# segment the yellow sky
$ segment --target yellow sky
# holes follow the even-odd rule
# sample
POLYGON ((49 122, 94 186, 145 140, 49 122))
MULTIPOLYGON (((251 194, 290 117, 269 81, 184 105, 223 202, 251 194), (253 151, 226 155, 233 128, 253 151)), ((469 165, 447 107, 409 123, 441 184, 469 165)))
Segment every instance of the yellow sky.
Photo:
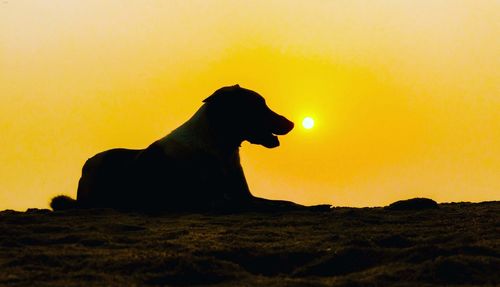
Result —
POLYGON ((8 0, 0 3, 0 210, 47 206, 50 197, 60 193, 75 196, 81 167, 87 158, 100 151, 114 147, 142 148, 164 135, 190 117, 206 97, 219 87, 238 83, 262 94, 273 109, 298 123, 306 116, 312 116, 317 123, 313 130, 298 127, 282 139, 280 148, 271 150, 245 143, 242 148, 242 162, 252 193, 259 196, 292 200, 305 204, 327 203, 346 206, 368 206, 385 205, 395 200, 418 196, 430 197, 438 201, 469 201, 500 200, 500 36, 500 5, 498 1, 151 1, 30 1, 8 0))

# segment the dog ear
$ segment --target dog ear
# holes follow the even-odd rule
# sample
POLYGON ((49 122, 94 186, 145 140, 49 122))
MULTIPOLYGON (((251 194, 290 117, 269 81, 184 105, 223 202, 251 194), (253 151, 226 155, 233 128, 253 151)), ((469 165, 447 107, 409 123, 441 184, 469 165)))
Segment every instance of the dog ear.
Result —
POLYGON ((216 99, 216 95, 215 93, 213 94, 202 101, 203 103, 207 103, 212 102, 215 97, 216 99))
POLYGON ((231 93, 241 89, 241 88, 238 83, 237 85, 223 87, 217 90, 210 96, 203 100, 204 103, 207 103, 212 102, 217 99, 221 97, 223 95, 231 93))

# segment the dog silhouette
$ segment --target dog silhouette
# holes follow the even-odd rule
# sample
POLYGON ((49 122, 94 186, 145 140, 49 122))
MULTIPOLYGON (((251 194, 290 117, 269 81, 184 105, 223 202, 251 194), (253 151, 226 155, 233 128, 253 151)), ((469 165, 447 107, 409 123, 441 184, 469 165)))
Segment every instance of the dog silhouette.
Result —
POLYGON ((50 204, 54 210, 73 208, 111 208, 150 211, 181 211, 222 209, 237 210, 269 209, 282 208, 292 209, 303 207, 292 202, 269 200, 255 197, 251 194, 240 163, 239 148, 243 140, 269 148, 274 148, 280 145, 277 135, 285 135, 293 129, 294 125, 291 121, 273 111, 267 106, 264 98, 254 91, 235 85, 221 88, 205 99, 197 112, 186 122, 164 137, 156 141, 143 150, 136 150, 119 148, 102 152, 87 160, 83 167, 79 182, 76 201, 64 195, 55 197, 50 204))

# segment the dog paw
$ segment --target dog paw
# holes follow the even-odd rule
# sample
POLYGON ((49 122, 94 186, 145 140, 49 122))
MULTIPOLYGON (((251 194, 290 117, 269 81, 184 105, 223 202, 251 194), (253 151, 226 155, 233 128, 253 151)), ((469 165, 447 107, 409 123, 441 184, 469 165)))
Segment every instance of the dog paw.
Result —
POLYGON ((320 204, 322 205, 318 205, 308 206, 307 209, 311 211, 320 211, 318 212, 330 211, 331 209, 331 205, 327 204, 320 204))

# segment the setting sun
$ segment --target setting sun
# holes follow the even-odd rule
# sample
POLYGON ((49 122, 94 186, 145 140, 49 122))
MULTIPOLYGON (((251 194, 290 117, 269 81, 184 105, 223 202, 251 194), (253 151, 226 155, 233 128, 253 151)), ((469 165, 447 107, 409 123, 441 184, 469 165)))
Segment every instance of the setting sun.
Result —
POLYGON ((306 129, 312 129, 314 126, 314 120, 310 117, 305 117, 302 122, 302 126, 306 129))

